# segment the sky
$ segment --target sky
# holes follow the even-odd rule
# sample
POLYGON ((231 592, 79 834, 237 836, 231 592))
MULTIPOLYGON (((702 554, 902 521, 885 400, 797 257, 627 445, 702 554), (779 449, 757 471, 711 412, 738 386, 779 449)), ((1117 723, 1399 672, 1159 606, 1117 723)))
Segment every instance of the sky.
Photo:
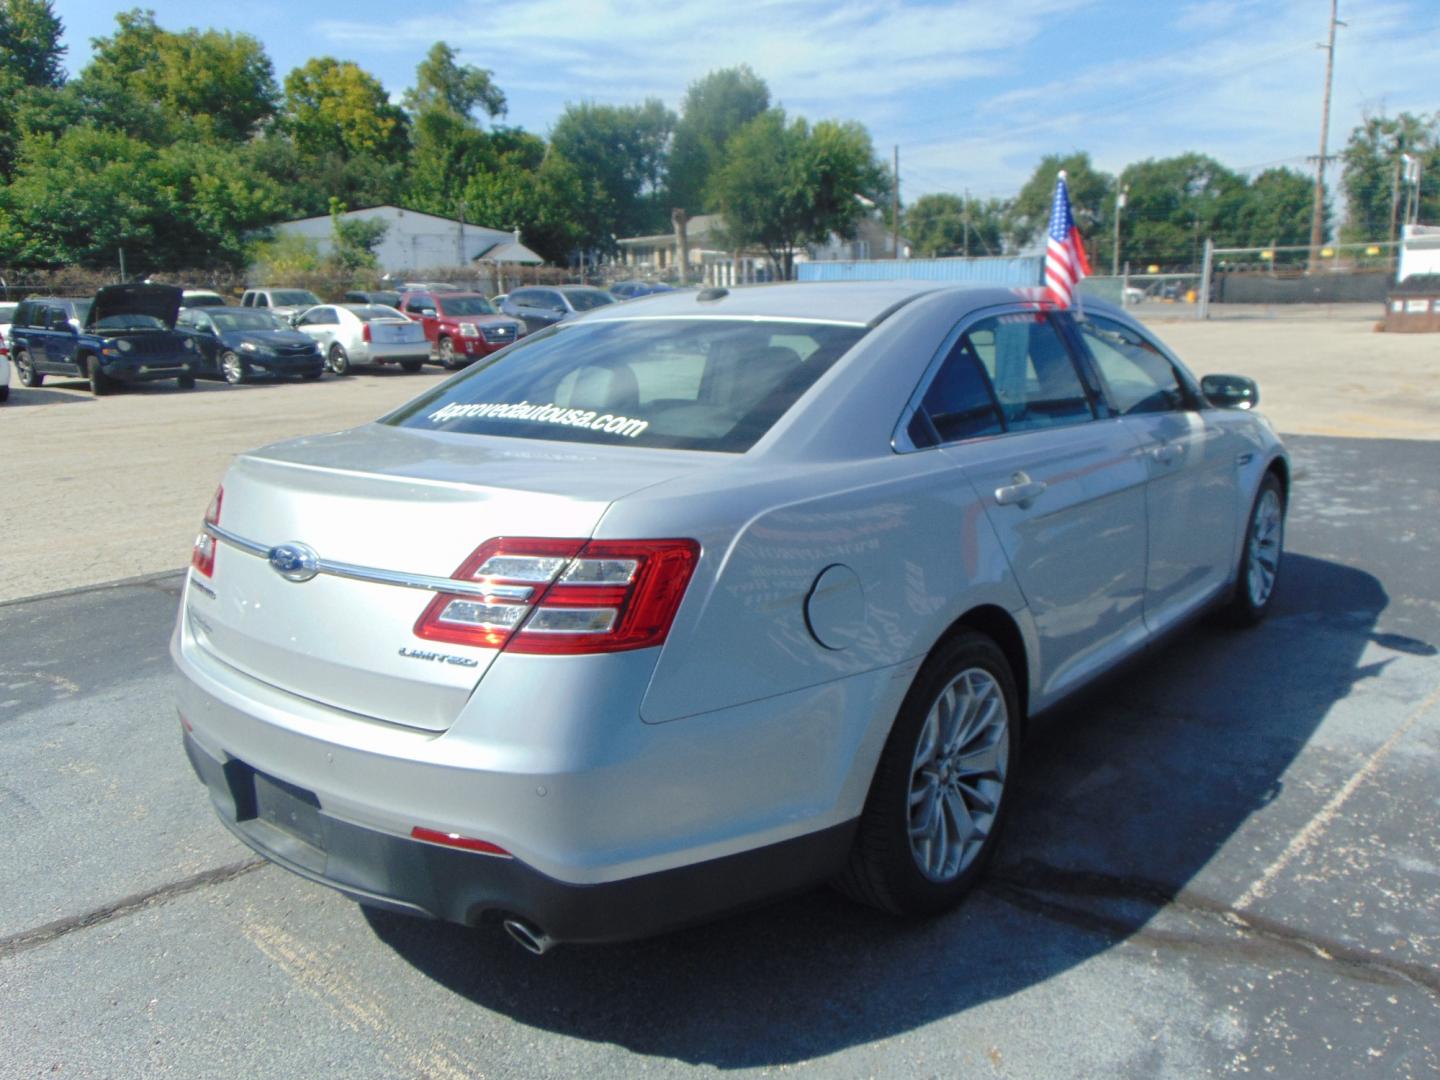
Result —
MULTIPOLYGON (((678 112, 688 85, 709 71, 746 62, 767 82, 774 102, 796 116, 862 121, 883 159, 899 146, 902 199, 943 191, 1002 198, 1013 196, 1045 153, 1087 150, 1096 166, 1112 173, 1135 161, 1198 150, 1247 175, 1275 165, 1313 172, 1318 147, 1330 0, 958 0, 752 0, 747 4, 696 1, 430 0, 420 5, 354 0, 198 5, 191 0, 139 0, 165 29, 210 28, 247 32, 261 39, 278 77, 316 55, 353 60, 379 78, 395 100, 412 82, 416 66, 437 39, 457 48, 462 62, 489 69, 510 103, 505 122, 545 135, 568 103, 632 104, 654 96, 678 112)), ((1334 154, 1364 116, 1440 110, 1440 0, 1340 0, 1329 149, 1334 154)), ((56 0, 72 75, 89 59, 91 38, 113 32, 115 14, 129 4, 56 0)))

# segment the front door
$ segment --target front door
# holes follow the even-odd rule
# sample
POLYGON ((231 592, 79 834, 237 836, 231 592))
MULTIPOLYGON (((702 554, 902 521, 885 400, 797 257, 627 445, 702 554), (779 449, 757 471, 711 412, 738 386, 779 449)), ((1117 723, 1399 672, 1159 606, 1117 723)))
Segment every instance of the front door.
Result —
MULTIPOLYGON (((1146 636, 1143 614, 1146 566, 1145 467, 1137 457, 1135 436, 1116 419, 1100 415, 1092 390, 1083 385, 1073 357, 1049 315, 1026 310, 983 318, 966 329, 950 359, 978 366, 998 420, 995 435, 946 445, 945 452, 964 472, 980 498, 1027 603, 1038 639, 1038 708, 1127 653, 1146 636)), ((944 438, 944 417, 937 424, 944 438)))
POLYGON ((1149 553, 1146 588, 1146 623, 1157 632, 1213 597, 1229 580, 1235 559, 1238 519, 1238 440, 1210 412, 1180 378, 1164 352, 1137 327, 1107 317, 1084 315, 1077 320, 1079 335, 1095 365, 1110 405, 1135 436, 1148 474, 1149 553))

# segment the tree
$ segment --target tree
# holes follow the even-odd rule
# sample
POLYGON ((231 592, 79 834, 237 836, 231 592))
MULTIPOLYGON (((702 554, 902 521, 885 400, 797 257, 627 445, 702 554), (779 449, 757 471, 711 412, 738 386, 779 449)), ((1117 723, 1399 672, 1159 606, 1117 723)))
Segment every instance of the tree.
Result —
POLYGON ((1032 175, 1011 204, 1008 222, 1009 237, 1017 249, 1043 242, 1050 216, 1058 172, 1065 170, 1073 217, 1089 253, 1094 252, 1113 224, 1114 184, 1112 176, 1094 169, 1087 152, 1075 152, 1068 155, 1050 154, 1043 158, 1032 175))
POLYGON ((408 149, 407 122, 403 111, 391 104, 381 82, 353 62, 324 57, 313 59, 285 76, 282 122, 302 154, 312 158, 334 153, 344 157, 367 155, 388 162, 403 160, 408 149))
POLYGON ((404 107, 417 116, 431 110, 442 110, 468 121, 473 121, 475 110, 480 109, 491 120, 504 115, 507 110, 506 96, 492 81, 492 72, 469 65, 457 65, 456 60, 457 52, 444 42, 436 42, 417 68, 415 87, 406 92, 404 107))
POLYGON ((724 217, 727 237, 735 247, 762 246, 786 279, 791 275, 794 253, 804 243, 825 241, 832 234, 851 236, 864 207, 857 195, 871 196, 883 189, 887 180, 865 129, 856 123, 819 122, 812 130, 803 118, 788 121, 782 108, 765 111, 740 130, 727 144, 728 159, 712 181, 711 189, 724 217))
POLYGON ((278 92, 271 63, 259 41, 249 35, 191 29, 177 33, 159 28, 152 12, 136 9, 116 15, 118 29, 112 36, 95 39, 93 58, 79 77, 77 89, 99 123, 160 144, 196 137, 225 142, 244 141, 277 112, 278 92))
POLYGON ((1241 246, 1248 242, 1243 215, 1247 195, 1245 179, 1208 156, 1190 152, 1176 157, 1149 160, 1128 166, 1121 174, 1120 185, 1130 188, 1123 221, 1122 260, 1199 268, 1206 237, 1223 246, 1241 246))
POLYGON ((723 163, 726 145, 734 134, 770 107, 770 96, 767 84, 746 65, 711 72, 688 88, 680 117, 675 126, 668 166, 669 202, 693 214, 714 208, 714 202, 706 196, 710 181, 723 163))
POLYGON ((346 219, 343 215, 347 209, 338 199, 332 198, 329 203, 333 232, 331 260, 339 271, 352 275, 361 269, 374 269, 377 265, 375 249, 383 239, 389 228, 389 222, 376 219, 346 219))
POLYGON ((1342 182, 1348 212, 1341 233, 1342 239, 1357 242, 1388 239, 1393 230, 1398 237, 1400 220, 1404 212, 1406 191, 1403 184, 1398 185, 1402 153, 1418 156, 1422 162, 1422 202, 1419 220, 1426 221, 1440 217, 1440 112, 1429 116, 1403 113, 1396 117, 1368 117, 1352 131, 1341 157, 1343 163, 1342 182))
POLYGON ((1002 250, 1007 205, 1000 199, 983 200, 942 193, 924 195, 903 212, 903 226, 916 254, 926 257, 938 257, 964 255, 999 255, 1002 250))
POLYGON ((574 215, 584 246, 611 249, 615 237, 662 231, 669 223, 660 200, 659 191, 669 139, 675 123, 675 115, 654 98, 641 105, 620 107, 587 103, 567 105, 551 134, 551 150, 566 160, 582 179, 574 215))
POLYGON ((65 81, 62 59, 68 48, 60 43, 64 25, 55 14, 50 0, 0 0, 0 84, 10 91, 19 86, 59 88, 65 81))
POLYGON ((1271 168, 1256 176, 1246 187, 1232 240, 1241 246, 1308 245, 1314 198, 1314 180, 1290 169, 1271 168))

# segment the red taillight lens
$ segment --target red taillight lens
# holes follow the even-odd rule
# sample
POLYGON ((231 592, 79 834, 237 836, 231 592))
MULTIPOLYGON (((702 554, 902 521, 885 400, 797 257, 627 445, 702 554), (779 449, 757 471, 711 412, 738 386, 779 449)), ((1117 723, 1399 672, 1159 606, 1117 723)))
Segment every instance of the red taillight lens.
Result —
POLYGON ((363 324, 362 333, 362 340, 368 343, 372 341, 372 337, 370 324, 367 322, 363 324))
POLYGON ((483 582, 495 590, 479 596, 447 593, 436 595, 415 625, 416 635, 428 640, 503 649, 520 653, 560 655, 611 652, 656 646, 664 642, 699 557, 699 546, 694 540, 594 541, 549 539, 497 538, 482 544, 452 576, 458 580, 483 582))
MULTIPOLYGON (((207 530, 202 530, 196 538, 192 552, 191 566, 207 578, 213 577, 217 541, 207 530)), ((223 500, 223 487, 218 487, 205 515, 204 521, 206 525, 218 524, 223 500)))
POLYGON ((451 832, 444 832, 417 826, 411 830, 411 838, 425 842, 508 858, 514 857, 508 851, 491 842, 475 838, 467 837, 451 832))

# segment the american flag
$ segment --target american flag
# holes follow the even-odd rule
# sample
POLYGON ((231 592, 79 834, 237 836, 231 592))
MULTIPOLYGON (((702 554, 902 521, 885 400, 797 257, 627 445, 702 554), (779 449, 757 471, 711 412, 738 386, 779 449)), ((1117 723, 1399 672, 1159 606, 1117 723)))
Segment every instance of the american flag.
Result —
POLYGON ((1059 307, 1070 307, 1079 280, 1091 273, 1082 240, 1072 217, 1065 172, 1061 171, 1058 176, 1049 223, 1047 249, 1044 266, 1045 283, 1048 294, 1059 307))

